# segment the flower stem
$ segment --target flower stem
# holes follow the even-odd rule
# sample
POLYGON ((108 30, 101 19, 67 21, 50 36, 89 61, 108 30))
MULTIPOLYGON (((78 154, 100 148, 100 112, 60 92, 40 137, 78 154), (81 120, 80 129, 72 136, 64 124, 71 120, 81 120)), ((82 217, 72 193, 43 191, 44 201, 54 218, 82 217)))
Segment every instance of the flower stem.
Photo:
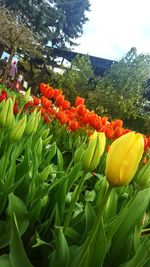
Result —
POLYGON ((69 210, 64 223, 63 230, 65 234, 65 232, 70 222, 71 218, 74 208, 75 205, 78 199, 78 197, 81 191, 83 184, 84 184, 85 176, 86 173, 83 173, 83 175, 80 180, 78 185, 77 190, 76 188, 74 194, 73 199, 69 208, 69 210))
POLYGON ((84 260, 86 259, 87 255, 88 252, 91 246, 94 241, 98 231, 99 227, 103 214, 104 211, 109 197, 112 189, 113 188, 109 185, 105 192, 103 200, 100 206, 99 211, 97 215, 96 219, 93 225, 89 235, 88 236, 84 244, 82 252, 80 256, 79 267, 83 267, 84 265, 84 260))

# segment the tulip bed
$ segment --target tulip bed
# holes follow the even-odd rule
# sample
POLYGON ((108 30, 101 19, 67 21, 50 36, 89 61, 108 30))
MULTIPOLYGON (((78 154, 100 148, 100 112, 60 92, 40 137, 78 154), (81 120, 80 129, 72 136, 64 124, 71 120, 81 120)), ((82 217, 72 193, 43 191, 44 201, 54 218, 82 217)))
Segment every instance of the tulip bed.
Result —
POLYGON ((90 111, 86 108, 83 98, 77 97, 74 106, 70 106, 61 90, 52 88, 48 85, 40 84, 41 98, 30 96, 30 90, 28 90, 24 97, 18 93, 10 90, 3 85, 0 86, 0 214, 0 266, 5 267, 91 267, 150 267, 150 210, 149 206, 150 196, 150 137, 124 128, 122 120, 109 121, 107 117, 100 117, 94 111, 90 111))

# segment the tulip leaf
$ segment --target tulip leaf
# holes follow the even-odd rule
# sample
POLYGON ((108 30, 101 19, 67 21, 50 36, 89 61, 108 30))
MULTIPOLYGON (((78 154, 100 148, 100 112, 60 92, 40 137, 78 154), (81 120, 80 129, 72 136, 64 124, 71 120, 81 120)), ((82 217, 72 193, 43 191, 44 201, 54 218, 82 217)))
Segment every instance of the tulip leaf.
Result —
MULTIPOLYGON (((69 247, 70 253, 69 262, 67 267, 75 267, 79 266, 80 262, 80 257, 83 250, 83 246, 71 246, 69 247)), ((84 261, 84 265, 82 266, 87 267, 87 264, 86 266, 84 261)))
POLYGON ((79 243, 81 238, 81 237, 73 228, 69 227, 68 226, 65 232, 66 237, 67 235, 67 241, 68 239, 71 240, 72 243, 77 242, 75 243, 79 243))
POLYGON ((30 222, 30 223, 34 223, 39 220, 41 212, 41 208, 42 208, 41 204, 41 200, 39 198, 38 200, 34 200, 31 204, 29 212, 30 222))
POLYGON ((22 241, 21 241, 16 218, 15 213, 14 213, 12 218, 11 233, 10 251, 10 257, 12 265, 16 267, 24 266, 25 267, 33 267, 33 266, 28 259, 26 255, 25 251, 23 247, 22 241))
POLYGON ((6 190, 5 187, 6 186, 4 183, 4 191, 0 193, 0 199, 1 199, 7 196, 15 190, 23 181, 25 177, 23 176, 22 178, 15 183, 9 187, 6 187, 6 190))
POLYGON ((90 191, 86 190, 85 193, 85 199, 88 203, 89 200, 89 202, 93 202, 96 194, 95 191, 96 190, 92 190, 90 191))
POLYGON ((11 229, 11 223, 13 214, 15 211, 17 217, 19 230, 21 235, 25 232, 29 224, 28 213, 26 208, 22 200, 17 197, 12 193, 9 196, 9 202, 7 212, 7 216, 6 221, 0 221, 0 248, 2 248, 6 246, 10 243, 11 229))
POLYGON ((149 188, 144 190, 137 193, 137 195, 134 195, 131 199, 122 210, 120 214, 120 218, 121 224, 118 219, 118 228, 115 232, 112 241, 111 249, 110 250, 110 254, 111 260, 115 260, 116 257, 119 253, 123 247, 126 239, 127 239, 128 235, 134 232, 135 226, 140 223, 140 221, 147 207, 150 197, 150 190, 149 188))
POLYGON ((135 227, 134 238, 134 247, 135 251, 137 251, 141 243, 140 237, 141 233, 140 228, 139 230, 137 226, 135 227))
POLYGON ((13 161, 10 166, 9 169, 9 173, 7 174, 7 178, 5 182, 5 184, 6 188, 7 188, 13 185, 13 183, 16 171, 16 162, 13 161))
POLYGON ((95 213, 90 203, 88 202, 87 201, 85 208, 85 230, 83 234, 82 239, 83 241, 87 236, 87 235, 91 229, 93 224, 96 217, 95 213))
POLYGON ((95 267, 101 267, 103 266, 103 262, 108 249, 107 244, 106 233, 105 235, 104 225, 102 221, 101 221, 96 237, 94 241, 94 242, 90 248, 88 261, 88 265, 89 267, 93 265, 95 267))
POLYGON ((10 220, 8 221, 0 221, 0 248, 6 247, 9 243, 10 242, 11 228, 11 224, 10 220))
POLYGON ((62 221, 65 207, 65 201, 67 186, 67 180, 65 180, 61 186, 59 188, 57 192, 57 199, 56 197, 58 204, 59 212, 60 216, 60 220, 62 221))
POLYGON ((61 266, 67 266, 69 259, 69 250, 68 245, 66 239, 64 235, 61 227, 55 227, 55 239, 56 249, 52 255, 50 255, 50 266, 60 267, 61 266))
POLYGON ((3 267, 13 267, 10 261, 10 259, 9 255, 4 255, 0 256, 0 266, 3 267))
POLYGON ((71 167, 71 169, 66 178, 67 178, 68 182, 67 187, 67 191, 69 191, 72 186, 73 185, 75 181, 77 181, 81 175, 81 163, 76 164, 72 169, 71 167))
POLYGON ((55 141, 49 148, 47 152, 47 153, 46 157, 44 161, 44 165, 50 164, 51 160, 55 155, 56 153, 56 147, 57 149, 55 141))
POLYGON ((110 198, 108 202, 108 206, 107 204, 106 207, 104 214, 104 221, 107 221, 112 218, 116 215, 117 205, 118 199, 117 194, 115 190, 112 190, 110 196, 110 198))
POLYGON ((136 267, 134 266, 138 267, 145 266, 145 263, 150 259, 149 246, 148 242, 146 239, 139 247, 136 253, 133 258, 129 261, 123 264, 119 265, 119 267, 136 267))
MULTIPOLYGON (((62 172, 63 170, 63 157, 61 152, 57 147, 57 171, 60 172, 58 171, 62 172)), ((57 178, 61 178, 62 175, 58 173, 57 174, 57 178)))
POLYGON ((23 175, 27 174, 27 170, 30 170, 29 163, 29 158, 30 160, 29 155, 29 150, 25 150, 27 151, 25 152, 23 160, 16 166, 16 177, 15 177, 18 181, 23 175))
POLYGON ((25 205, 21 199, 16 196, 12 193, 9 196, 8 215, 11 216, 9 217, 13 216, 13 213, 15 213, 15 217, 16 216, 19 229, 20 234, 23 234, 26 230, 29 224, 29 221, 28 212, 25 205))

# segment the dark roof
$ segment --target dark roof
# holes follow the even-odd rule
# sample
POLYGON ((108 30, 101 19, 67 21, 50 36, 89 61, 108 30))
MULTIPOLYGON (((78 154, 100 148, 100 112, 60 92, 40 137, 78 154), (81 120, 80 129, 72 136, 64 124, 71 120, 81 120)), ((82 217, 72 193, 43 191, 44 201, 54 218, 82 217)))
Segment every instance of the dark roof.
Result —
MULTIPOLYGON (((115 61, 103 58, 101 58, 93 56, 88 55, 90 59, 93 70, 96 75, 103 75, 106 70, 108 70, 115 61)), ((64 50, 56 48, 48 47, 48 45, 45 49, 46 54, 51 56, 55 58, 60 57, 61 57, 69 61, 70 62, 78 55, 83 56, 87 56, 84 54, 75 52, 66 50, 64 50)))

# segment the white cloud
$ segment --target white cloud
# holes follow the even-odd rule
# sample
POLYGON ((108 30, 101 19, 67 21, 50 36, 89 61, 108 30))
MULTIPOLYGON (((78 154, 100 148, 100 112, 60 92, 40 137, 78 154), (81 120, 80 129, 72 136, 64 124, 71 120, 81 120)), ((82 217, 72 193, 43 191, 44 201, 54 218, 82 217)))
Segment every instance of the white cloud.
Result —
POLYGON ((150 52, 150 1, 148 0, 91 0, 91 11, 89 14, 89 20, 84 28, 84 33, 82 37, 78 39, 79 46, 74 50, 79 52, 100 57, 113 59, 117 59, 121 57, 130 50, 131 47, 133 46, 137 47, 138 51, 148 53, 150 52))

